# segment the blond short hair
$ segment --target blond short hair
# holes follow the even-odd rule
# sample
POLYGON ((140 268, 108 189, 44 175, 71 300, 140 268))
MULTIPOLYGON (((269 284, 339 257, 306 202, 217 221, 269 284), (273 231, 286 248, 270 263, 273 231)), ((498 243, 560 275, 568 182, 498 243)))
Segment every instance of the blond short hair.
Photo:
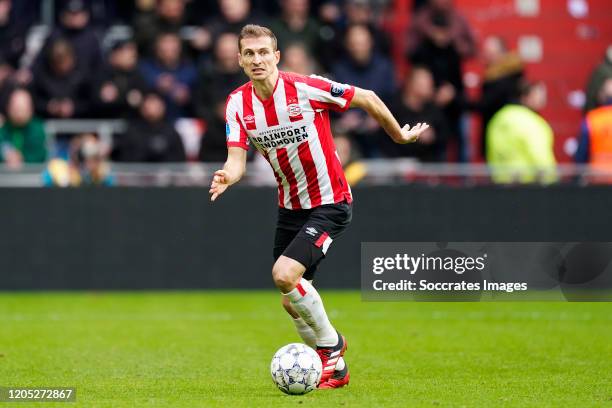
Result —
POLYGON ((272 42, 273 51, 277 51, 277 39, 273 32, 268 28, 263 26, 252 24, 248 24, 242 28, 238 38, 239 46, 239 51, 242 52, 242 47, 241 43, 242 39, 247 38, 270 37, 272 42))

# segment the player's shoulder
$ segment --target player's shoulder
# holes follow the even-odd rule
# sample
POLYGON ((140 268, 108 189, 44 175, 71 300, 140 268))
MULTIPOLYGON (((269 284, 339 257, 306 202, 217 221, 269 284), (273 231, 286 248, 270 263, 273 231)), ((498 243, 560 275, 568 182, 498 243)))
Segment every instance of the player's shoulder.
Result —
POLYGON ((249 90, 251 87, 252 86, 251 81, 249 81, 236 88, 232 91, 230 92, 229 97, 231 97, 234 95, 239 94, 245 91, 245 90, 249 90))
POLYGON ((229 94, 226 101, 228 104, 233 100, 235 96, 240 95, 241 95, 246 91, 250 90, 251 85, 252 86, 250 81, 249 81, 236 88, 232 91, 229 94))
POLYGON ((294 83, 296 82, 309 84, 314 84, 320 81, 323 81, 327 83, 331 83, 331 81, 324 77, 313 74, 309 75, 305 75, 291 72, 280 71, 281 78, 285 81, 294 83))
POLYGON ((306 82, 308 77, 304 75, 292 72, 283 71, 279 71, 279 74, 283 81, 290 83, 303 82, 301 83, 306 82))

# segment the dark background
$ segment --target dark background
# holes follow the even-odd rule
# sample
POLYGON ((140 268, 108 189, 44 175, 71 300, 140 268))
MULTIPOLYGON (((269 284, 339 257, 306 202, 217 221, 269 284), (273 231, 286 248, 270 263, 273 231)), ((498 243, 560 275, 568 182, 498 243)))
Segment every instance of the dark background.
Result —
MULTIPOLYGON (((212 205, 204 188, 129 188, 61 190, 45 189, 0 189, 0 290, 17 289, 139 289, 162 288, 271 288, 272 245, 276 214, 276 189, 235 187, 212 205)), ((449 187, 395 186, 391 187, 362 187, 354 189, 355 201, 353 222, 345 234, 333 244, 317 275, 317 282, 321 287, 358 288, 360 281, 360 242, 372 241, 611 241, 612 188, 603 187, 510 187, 481 187, 456 189, 449 187)))

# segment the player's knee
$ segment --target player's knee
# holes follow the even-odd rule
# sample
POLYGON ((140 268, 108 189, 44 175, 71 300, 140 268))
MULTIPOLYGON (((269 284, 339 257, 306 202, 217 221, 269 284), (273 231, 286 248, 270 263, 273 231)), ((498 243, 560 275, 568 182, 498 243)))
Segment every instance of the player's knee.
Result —
POLYGON ((284 293, 291 291, 296 285, 295 280, 290 273, 286 270, 273 269, 272 273, 274 282, 277 287, 284 293))
POLYGON ((279 259, 274 265, 272 271, 272 275, 275 285, 284 293, 291 291, 297 284, 299 280, 300 276, 293 271, 289 265, 279 259))

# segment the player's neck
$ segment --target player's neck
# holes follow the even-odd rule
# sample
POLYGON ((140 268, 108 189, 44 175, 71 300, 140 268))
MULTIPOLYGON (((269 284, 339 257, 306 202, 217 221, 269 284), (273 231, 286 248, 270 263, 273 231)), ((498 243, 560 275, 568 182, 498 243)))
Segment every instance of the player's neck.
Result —
POLYGON ((251 80, 256 94, 261 100, 265 100, 271 97, 274 91, 277 82, 279 77, 279 72, 277 68, 272 74, 265 79, 259 81, 251 80))

